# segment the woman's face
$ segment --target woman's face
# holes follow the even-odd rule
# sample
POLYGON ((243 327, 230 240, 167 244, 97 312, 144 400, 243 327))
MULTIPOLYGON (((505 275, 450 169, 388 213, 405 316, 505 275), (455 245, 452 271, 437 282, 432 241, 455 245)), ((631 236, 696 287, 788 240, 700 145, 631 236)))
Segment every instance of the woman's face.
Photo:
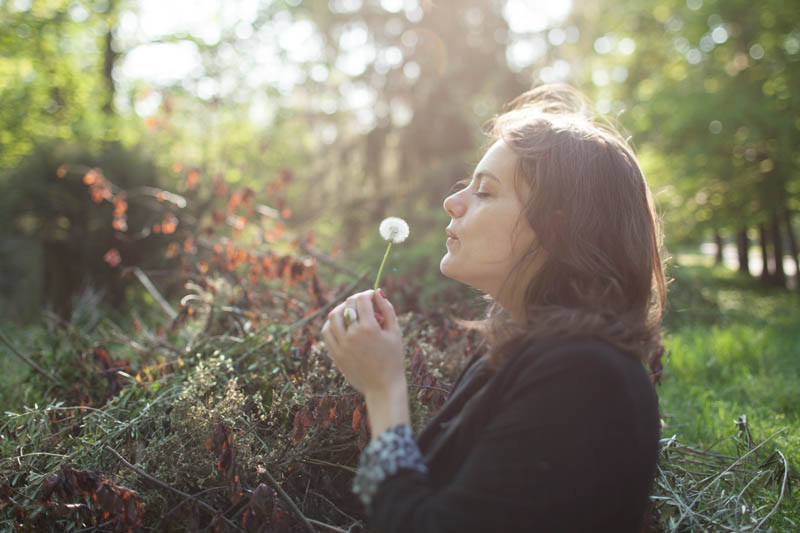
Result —
POLYGON ((490 148, 478 164, 468 186, 444 199, 443 207, 452 218, 447 228, 449 236, 446 244, 447 252, 440 262, 440 270, 446 276, 490 294, 506 308, 508 304, 499 293, 501 284, 518 258, 533 245, 534 232, 524 218, 517 224, 522 214, 523 206, 515 190, 514 179, 518 158, 503 140, 498 140, 490 148))

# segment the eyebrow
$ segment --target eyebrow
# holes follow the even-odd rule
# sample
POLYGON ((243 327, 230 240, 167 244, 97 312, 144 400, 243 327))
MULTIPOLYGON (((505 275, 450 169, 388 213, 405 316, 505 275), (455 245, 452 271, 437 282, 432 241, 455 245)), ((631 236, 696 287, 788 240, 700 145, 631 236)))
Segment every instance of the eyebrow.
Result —
POLYGON ((489 171, 480 171, 475 173, 474 178, 482 177, 486 177, 494 180, 500 184, 501 185, 503 184, 502 183, 500 179, 489 171))

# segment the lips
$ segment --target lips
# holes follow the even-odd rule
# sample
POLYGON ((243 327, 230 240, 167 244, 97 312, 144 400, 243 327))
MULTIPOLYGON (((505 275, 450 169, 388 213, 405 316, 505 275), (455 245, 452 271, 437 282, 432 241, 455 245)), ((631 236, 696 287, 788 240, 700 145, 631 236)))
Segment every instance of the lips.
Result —
POLYGON ((450 237, 456 240, 459 238, 451 231, 452 230, 446 228, 446 234, 450 237))

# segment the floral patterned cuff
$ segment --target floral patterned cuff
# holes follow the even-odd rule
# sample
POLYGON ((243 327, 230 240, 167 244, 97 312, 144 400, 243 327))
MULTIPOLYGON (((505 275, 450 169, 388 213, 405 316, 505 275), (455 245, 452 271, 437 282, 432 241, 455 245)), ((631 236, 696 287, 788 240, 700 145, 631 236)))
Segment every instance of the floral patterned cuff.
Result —
POLYGON ((357 494, 368 510, 373 497, 382 481, 400 469, 409 469, 424 473, 428 471, 413 435, 412 430, 408 425, 398 425, 388 429, 365 447, 360 456, 358 470, 354 480, 353 492, 357 494))

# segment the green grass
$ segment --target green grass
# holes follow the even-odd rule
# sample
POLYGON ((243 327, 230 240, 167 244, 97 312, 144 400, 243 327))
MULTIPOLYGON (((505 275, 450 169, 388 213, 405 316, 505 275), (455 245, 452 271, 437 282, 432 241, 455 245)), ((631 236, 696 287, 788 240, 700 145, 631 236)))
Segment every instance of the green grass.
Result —
MULTIPOLYGON (((24 405, 26 398, 21 397, 20 393, 26 393, 27 389, 22 385, 33 370, 22 360, 12 353, 10 349, 4 344, 0 342, 0 363, 3 369, 0 373, 0 415, 13 406, 24 405)), ((27 340, 31 335, 33 328, 16 328, 9 324, 0 324, 0 331, 8 338, 17 341, 21 338, 27 340)))
POLYGON ((665 438, 674 435, 683 442, 702 448, 713 446, 724 453, 733 453, 736 447, 734 419, 745 414, 755 441, 762 440, 783 429, 782 433, 766 447, 770 452, 777 447, 785 454, 794 472, 793 498, 784 501, 779 518, 771 523, 779 530, 796 531, 800 521, 800 508, 796 469, 800 462, 800 294, 778 289, 765 288, 755 280, 748 279, 726 269, 676 265, 668 272, 674 280, 670 287, 670 309, 665 320, 665 343, 669 354, 665 362, 664 379, 658 390, 664 426, 662 433, 665 438))

